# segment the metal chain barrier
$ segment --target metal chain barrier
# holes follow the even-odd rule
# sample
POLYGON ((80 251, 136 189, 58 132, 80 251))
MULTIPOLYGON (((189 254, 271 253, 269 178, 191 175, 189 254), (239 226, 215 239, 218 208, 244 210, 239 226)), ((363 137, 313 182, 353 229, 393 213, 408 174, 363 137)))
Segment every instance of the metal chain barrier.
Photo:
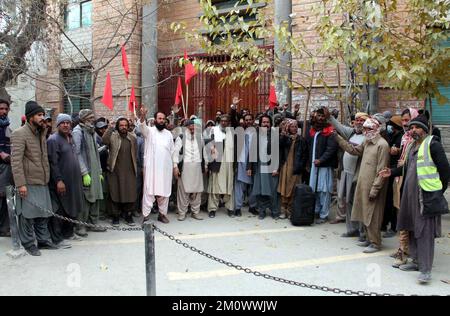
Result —
MULTIPOLYGON (((350 296, 408 296, 404 294, 394 294, 384 293, 368 292, 342 289, 305 283, 286 279, 274 276, 237 265, 212 255, 205 252, 187 243, 164 231, 153 223, 151 223, 153 229, 165 237, 179 245, 195 253, 233 269, 249 274, 269 280, 293 286, 305 288, 313 290, 337 294, 342 294, 350 296)), ((120 228, 111 226, 97 225, 91 224, 65 217, 43 208, 27 200, 28 203, 44 212, 48 213, 57 218, 77 225, 81 225, 90 228, 95 228, 118 231, 143 231, 143 227, 138 227, 120 228)), ((440 296, 438 295, 430 295, 433 296, 440 296)))

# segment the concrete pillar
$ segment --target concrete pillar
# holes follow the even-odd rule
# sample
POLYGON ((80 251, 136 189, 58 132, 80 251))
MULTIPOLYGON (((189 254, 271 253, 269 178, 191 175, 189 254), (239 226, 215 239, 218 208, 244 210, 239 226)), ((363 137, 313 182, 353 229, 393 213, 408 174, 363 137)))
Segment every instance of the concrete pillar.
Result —
POLYGON ((158 22, 158 0, 151 0, 148 4, 144 5, 142 15, 143 13, 142 38, 142 93, 142 104, 148 107, 150 116, 158 110, 158 52, 157 48, 158 44, 158 30, 157 26, 158 22))
MULTIPOLYGON (((289 107, 292 108, 292 91, 289 87, 288 82, 292 81, 292 55, 289 53, 282 53, 281 49, 283 45, 276 38, 274 43, 275 53, 279 58, 280 60, 280 65, 275 67, 275 72, 283 77, 287 76, 288 80, 277 80, 276 85, 276 89, 278 93, 282 93, 282 96, 279 100, 280 104, 289 104, 289 107)), ((292 31, 292 20, 291 16, 292 12, 292 0, 275 0, 275 25, 280 25, 288 23, 289 31, 292 31)))

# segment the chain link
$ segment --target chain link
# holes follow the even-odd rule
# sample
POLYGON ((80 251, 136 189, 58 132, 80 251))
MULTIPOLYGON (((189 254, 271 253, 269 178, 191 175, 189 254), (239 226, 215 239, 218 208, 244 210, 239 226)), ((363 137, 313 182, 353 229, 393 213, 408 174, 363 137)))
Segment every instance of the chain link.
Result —
MULTIPOLYGON (((332 288, 325 286, 320 286, 286 279, 274 276, 237 265, 207 253, 187 243, 164 231, 153 223, 151 223, 154 230, 170 240, 173 241, 179 245, 209 259, 236 270, 259 277, 281 283, 313 290, 338 294, 342 294, 350 296, 407 296, 403 294, 395 294, 357 291, 346 289, 332 288)), ((143 227, 136 227, 122 228, 110 226, 96 225, 65 217, 43 208, 27 200, 28 203, 44 212, 48 213, 57 218, 74 224, 96 229, 120 231, 143 231, 143 227)))

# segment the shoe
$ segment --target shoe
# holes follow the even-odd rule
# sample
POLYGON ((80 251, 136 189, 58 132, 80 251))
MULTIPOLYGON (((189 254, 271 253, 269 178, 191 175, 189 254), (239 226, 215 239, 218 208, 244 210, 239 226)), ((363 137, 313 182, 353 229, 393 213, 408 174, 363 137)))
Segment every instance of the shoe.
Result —
POLYGON ((390 255, 391 258, 396 259, 404 252, 400 249, 397 250, 397 251, 391 254, 390 255))
POLYGON ((76 230, 75 234, 79 236, 84 238, 88 237, 88 233, 87 232, 86 227, 83 226, 83 227, 77 230, 76 230))
POLYGON ((228 210, 228 215, 229 217, 234 218, 235 216, 235 212, 230 210, 228 210))
POLYGON ((341 237, 346 238, 348 238, 359 237, 360 235, 359 231, 355 231, 353 232, 347 232, 342 234, 341 237))
POLYGON ((385 238, 391 238, 396 236, 397 234, 396 232, 390 229, 388 231, 384 233, 382 237, 385 238))
POLYGON ((364 236, 359 235, 361 236, 358 238, 358 242, 365 242, 366 241, 366 237, 364 236))
POLYGON ((344 219, 335 219, 331 221, 330 220, 330 224, 334 224, 333 225, 335 224, 344 223, 347 221, 344 219))
POLYGON ((158 217, 158 221, 163 222, 161 223, 168 224, 170 222, 166 216, 160 213, 158 217))
POLYGON ((278 220, 280 220, 280 216, 276 215, 272 215, 272 218, 277 221, 278 220))
POLYGON ((129 214, 125 217, 126 224, 131 227, 134 227, 136 225, 133 219, 133 217, 131 213, 129 214))
POLYGON ((133 213, 133 217, 140 218, 142 214, 143 213, 137 212, 139 211, 134 211, 133 213))
POLYGON ((432 279, 430 271, 425 273, 421 272, 418 278, 418 283, 423 285, 425 284, 429 284, 431 281, 432 279))
POLYGON ((56 244, 56 247, 59 249, 68 249, 72 248, 72 245, 65 240, 62 241, 56 244))
POLYGON ((96 227, 90 227, 89 226, 88 231, 92 232, 96 232, 101 233, 108 231, 107 230, 106 228, 96 227))
POLYGON ((120 221, 119 217, 114 217, 112 221, 112 226, 118 228, 120 225, 120 221))
POLYGON ((48 250, 55 250, 60 249, 53 243, 49 242, 39 243, 38 241, 38 247, 39 249, 48 250))
POLYGON ((185 221, 186 219, 186 215, 184 214, 182 215, 178 215, 177 220, 180 221, 185 221))
POLYGON ((378 252, 381 250, 380 247, 377 246, 373 244, 371 244, 363 250, 363 253, 368 254, 370 254, 378 252))
POLYGON ((25 249, 31 256, 41 256, 41 253, 38 248, 34 245, 30 247, 25 249))
POLYGON ((327 219, 324 219, 320 218, 318 219, 314 222, 318 225, 319 225, 323 224, 327 222, 327 219))
POLYGON ((9 232, 1 232, 0 235, 0 237, 7 237, 5 238, 10 237, 11 237, 11 233, 9 232))
POLYGON ((73 236, 69 237, 68 240, 73 241, 83 241, 86 239, 82 237, 77 235, 78 234, 74 233, 73 236))
POLYGON ((279 218, 280 219, 282 219, 283 220, 288 218, 286 214, 284 213, 280 215, 279 218))
POLYGON ((258 215, 258 219, 260 220, 264 220, 266 216, 266 214, 265 213, 261 213, 258 215))
POLYGON ((365 240, 366 241, 359 242, 358 241, 357 246, 366 248, 367 246, 368 248, 371 244, 369 241, 365 240))
POLYGON ((191 216, 193 219, 201 221, 202 220, 204 220, 202 216, 199 214, 194 214, 194 212, 191 216))
POLYGON ((144 216, 143 219, 143 223, 145 223, 151 221, 150 215, 153 213, 149 214, 148 216, 144 216))
POLYGON ((394 262, 392 266, 394 268, 400 268, 400 266, 405 265, 406 265, 408 261, 408 257, 407 256, 404 252, 400 250, 401 251, 397 253, 397 257, 396 257, 394 262))
POLYGON ((238 217, 242 217, 242 213, 240 209, 235 211, 235 216, 238 217))
POLYGON ((408 272, 419 271, 419 267, 417 263, 413 261, 410 262, 400 266, 399 269, 402 271, 408 272))
POLYGON ((256 208, 252 207, 250 209, 249 207, 249 212, 254 215, 259 215, 259 213, 256 208))
POLYGON ((208 214, 209 218, 215 218, 216 216, 216 212, 214 211, 209 212, 209 216, 208 214))

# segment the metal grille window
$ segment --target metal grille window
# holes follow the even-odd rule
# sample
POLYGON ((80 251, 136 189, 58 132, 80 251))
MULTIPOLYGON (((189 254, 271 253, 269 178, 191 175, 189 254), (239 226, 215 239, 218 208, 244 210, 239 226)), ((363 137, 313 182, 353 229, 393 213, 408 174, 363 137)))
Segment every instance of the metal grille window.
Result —
POLYGON ((72 113, 76 113, 83 109, 90 109, 91 105, 90 101, 91 95, 92 80, 91 73, 86 69, 64 69, 62 73, 63 82, 68 94, 64 98, 64 112, 72 114, 72 113))

